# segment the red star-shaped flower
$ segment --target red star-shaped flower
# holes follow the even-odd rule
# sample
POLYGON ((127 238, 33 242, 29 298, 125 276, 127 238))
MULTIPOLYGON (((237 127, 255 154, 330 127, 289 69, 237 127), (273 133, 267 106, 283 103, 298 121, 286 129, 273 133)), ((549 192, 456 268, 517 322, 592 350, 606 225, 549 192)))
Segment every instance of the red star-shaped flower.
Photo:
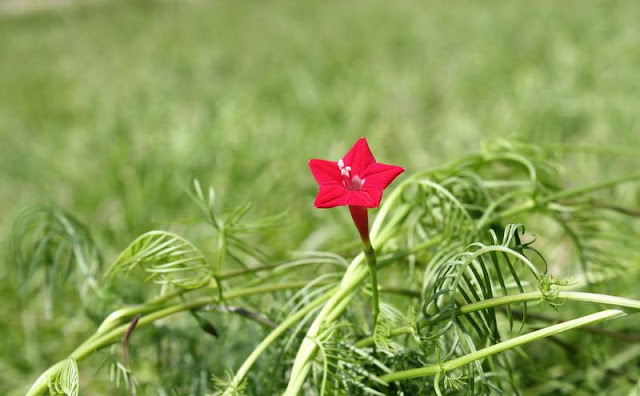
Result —
POLYGON ((311 158, 309 165, 314 177, 319 185, 319 191, 313 204, 318 208, 328 208, 347 205, 351 207, 375 208, 379 206, 383 190, 405 169, 401 167, 377 163, 369 148, 365 138, 360 138, 343 158, 336 162, 311 158))

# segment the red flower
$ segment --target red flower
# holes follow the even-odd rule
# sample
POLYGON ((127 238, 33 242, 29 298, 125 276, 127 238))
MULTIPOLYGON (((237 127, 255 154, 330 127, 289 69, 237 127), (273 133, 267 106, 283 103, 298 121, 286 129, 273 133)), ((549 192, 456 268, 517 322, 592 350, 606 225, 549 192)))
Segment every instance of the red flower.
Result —
POLYGON ((377 163, 369 148, 365 138, 360 138, 343 158, 336 162, 317 159, 311 159, 308 164, 319 186, 319 191, 314 203, 316 208, 328 208, 347 205, 368 208, 375 208, 379 206, 383 190, 405 169, 401 167, 377 163))
POLYGON ((398 175, 404 171, 402 167, 377 163, 370 150, 365 138, 360 138, 343 158, 335 162, 325 160, 311 159, 309 165, 314 177, 319 185, 319 191, 316 197, 314 205, 318 208, 328 208, 339 206, 348 205, 353 220, 362 240, 363 248, 371 278, 372 296, 372 313, 373 323, 372 327, 374 335, 379 312, 376 257, 370 238, 368 226, 368 213, 367 208, 375 208, 379 206, 383 191, 398 175))

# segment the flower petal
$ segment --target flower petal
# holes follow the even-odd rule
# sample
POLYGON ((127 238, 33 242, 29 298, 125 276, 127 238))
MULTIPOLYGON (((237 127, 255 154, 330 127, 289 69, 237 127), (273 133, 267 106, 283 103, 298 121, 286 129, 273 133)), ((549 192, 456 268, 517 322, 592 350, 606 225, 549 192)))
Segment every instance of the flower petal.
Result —
POLYGON ((382 191, 375 190, 371 191, 364 189, 357 191, 348 191, 348 196, 347 201, 348 205, 353 206, 360 206, 368 208, 374 208, 378 207, 382 196, 382 191))
POLYGON ((311 159, 309 162, 309 166, 312 173, 318 184, 321 185, 342 184, 342 177, 337 162, 330 161, 318 159, 311 159))
POLYGON ((329 208, 339 206, 343 206, 348 204, 348 196, 347 191, 340 185, 320 185, 319 191, 316 197, 314 204, 315 208, 329 208))
POLYGON ((361 177, 365 180, 363 188, 364 188, 370 191, 375 190, 379 190, 380 192, 386 188, 398 175, 402 173, 405 169, 401 167, 379 163, 374 163, 367 167, 361 177))
POLYGON ((375 159, 370 150, 365 138, 363 137, 358 140, 343 158, 345 165, 352 167, 352 174, 358 175, 362 177, 362 174, 370 165, 375 163, 375 159))

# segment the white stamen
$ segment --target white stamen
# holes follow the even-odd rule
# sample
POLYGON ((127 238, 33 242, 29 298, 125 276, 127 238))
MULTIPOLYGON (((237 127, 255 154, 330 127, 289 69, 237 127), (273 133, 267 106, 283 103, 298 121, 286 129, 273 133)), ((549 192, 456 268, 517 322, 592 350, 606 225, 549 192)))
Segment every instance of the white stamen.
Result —
POLYGON ((348 166, 345 167, 343 159, 340 159, 337 163, 340 170, 342 176, 349 177, 350 175, 351 168, 352 167, 348 166))
POLYGON ((337 164, 340 170, 341 175, 343 178, 342 183, 344 188, 349 191, 357 191, 361 190, 364 184, 365 180, 360 178, 357 174, 351 177, 352 166, 345 166, 343 158, 337 161, 337 164))

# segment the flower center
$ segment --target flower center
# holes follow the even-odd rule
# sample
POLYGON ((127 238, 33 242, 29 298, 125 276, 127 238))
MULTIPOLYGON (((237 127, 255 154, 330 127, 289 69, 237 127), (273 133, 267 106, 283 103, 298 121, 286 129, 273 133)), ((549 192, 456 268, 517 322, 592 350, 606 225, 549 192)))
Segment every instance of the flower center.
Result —
POLYGON ((348 191, 357 191, 361 190, 365 183, 365 179, 361 179, 358 175, 351 175, 352 168, 349 166, 345 166, 344 162, 341 158, 338 162, 338 166, 340 170, 342 177, 342 184, 344 188, 348 191))

